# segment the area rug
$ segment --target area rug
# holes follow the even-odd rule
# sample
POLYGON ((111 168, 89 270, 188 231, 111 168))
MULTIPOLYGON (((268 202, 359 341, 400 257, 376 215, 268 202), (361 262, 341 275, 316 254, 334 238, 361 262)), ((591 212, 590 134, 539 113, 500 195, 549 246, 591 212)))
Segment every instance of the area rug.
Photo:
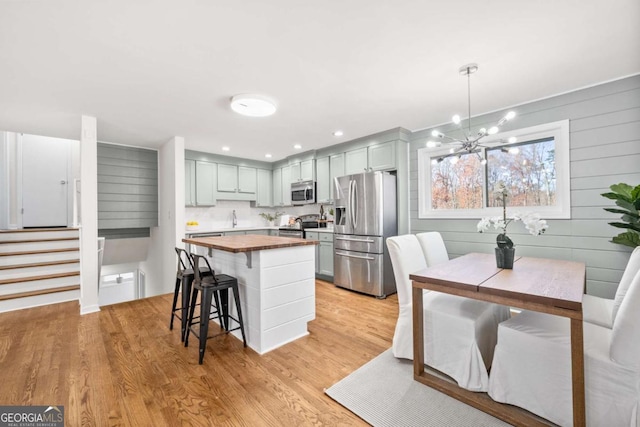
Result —
POLYGON ((453 427, 510 426, 500 420, 422 384, 413 380, 413 361, 395 358, 389 349, 326 390, 327 395, 373 426, 416 426, 453 427))

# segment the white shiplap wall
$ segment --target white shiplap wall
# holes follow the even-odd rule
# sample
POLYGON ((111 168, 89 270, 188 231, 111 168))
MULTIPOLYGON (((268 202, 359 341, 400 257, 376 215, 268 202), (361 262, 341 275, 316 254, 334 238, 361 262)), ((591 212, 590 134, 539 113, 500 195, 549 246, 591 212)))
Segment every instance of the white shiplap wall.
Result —
MULTIPOLYGON (((630 248, 608 242, 621 231, 607 224, 620 216, 605 212, 602 208, 613 206, 611 201, 600 196, 612 184, 624 182, 634 186, 640 184, 640 77, 639 75, 516 107, 518 115, 507 130, 527 127, 566 119, 570 119, 571 193, 571 220, 549 220, 550 229, 542 236, 529 236, 521 225, 511 226, 508 232, 517 246, 517 255, 584 261, 587 266, 587 293, 612 298, 629 257, 630 248)), ((441 231, 451 258, 471 252, 492 253, 495 246, 495 233, 476 233, 476 220, 418 219, 417 150, 423 147, 430 135, 431 128, 412 134, 410 146, 410 196, 411 232, 441 231)), ((477 128, 495 123, 507 110, 474 118, 472 127, 477 128)), ((446 132, 446 128, 438 127, 446 132)))

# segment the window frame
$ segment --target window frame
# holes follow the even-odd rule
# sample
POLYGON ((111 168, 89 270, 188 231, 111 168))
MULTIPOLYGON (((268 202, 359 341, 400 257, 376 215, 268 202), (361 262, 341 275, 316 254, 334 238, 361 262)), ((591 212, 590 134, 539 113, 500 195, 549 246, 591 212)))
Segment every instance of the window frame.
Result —
MULTIPOLYGON (((519 139, 514 145, 519 145, 531 141, 553 138, 555 142, 556 206, 515 207, 507 209, 510 211, 539 213, 545 219, 571 219, 570 198, 570 152, 569 119, 524 128, 518 129, 489 136, 484 139, 481 144, 491 148, 512 145, 499 142, 515 136, 519 139)), ((487 207, 476 209, 440 209, 436 210, 431 208, 431 160, 435 157, 449 156, 449 146, 444 143, 442 147, 432 148, 425 147, 417 150, 418 182, 418 219, 476 219, 488 216, 502 216, 502 209, 498 207, 491 208, 487 207)), ((488 197, 485 182, 483 192, 484 197, 488 197)), ((486 205, 485 199, 482 206, 486 205)))

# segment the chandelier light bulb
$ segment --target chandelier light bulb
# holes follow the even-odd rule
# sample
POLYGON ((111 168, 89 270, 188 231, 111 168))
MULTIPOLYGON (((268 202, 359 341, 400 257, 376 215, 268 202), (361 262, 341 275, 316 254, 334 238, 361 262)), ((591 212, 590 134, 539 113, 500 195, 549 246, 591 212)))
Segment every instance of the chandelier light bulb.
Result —
POLYGON ((483 158, 480 163, 482 164, 480 165, 485 165, 487 164, 487 160, 484 158, 483 158))
POLYGON ((437 165, 438 164, 438 160, 437 158, 433 158, 431 161, 432 166, 433 165, 437 165))
POLYGON ((431 148, 435 148, 441 146, 441 142, 429 140, 426 144, 426 147, 431 148))
POLYGON ((456 151, 455 150, 454 148, 450 148, 449 153, 452 154, 456 151))
POLYGON ((512 144, 516 142, 517 142, 517 137, 510 137, 509 139, 508 137, 508 142, 512 144))
POLYGON ((432 136, 435 137, 441 138, 444 135, 442 134, 438 131, 437 130, 433 130, 431 133, 432 136))
POLYGON ((509 111, 505 117, 508 121, 509 120, 513 119, 516 115, 517 114, 513 111, 510 111, 510 113, 509 111))
POLYGON ((452 122, 457 125, 461 123, 461 117, 457 114, 452 117, 452 122))
POLYGON ((511 154, 515 155, 519 153, 520 151, 518 147, 513 147, 509 148, 508 152, 511 154))
POLYGON ((499 129, 497 126, 492 126, 494 127, 489 128, 486 134, 493 135, 497 133, 498 133, 499 129))

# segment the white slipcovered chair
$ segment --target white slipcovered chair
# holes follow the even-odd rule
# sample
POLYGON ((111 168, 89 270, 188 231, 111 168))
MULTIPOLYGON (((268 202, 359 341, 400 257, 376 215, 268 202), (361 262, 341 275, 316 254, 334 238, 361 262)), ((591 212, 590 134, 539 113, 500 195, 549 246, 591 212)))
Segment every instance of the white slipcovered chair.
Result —
MULTIPOLYGON (((424 351, 426 364, 452 377, 460 387, 473 391, 486 391, 488 387, 488 378, 487 367, 490 366, 496 341, 496 332, 498 324, 509 317, 509 308, 438 292, 423 291, 425 347, 424 351)), ((387 243, 396 281, 399 309, 399 315, 393 339, 393 355, 398 358, 413 359, 412 294, 412 285, 408 275, 428 267, 427 262, 418 239, 415 235, 405 235, 387 238, 387 243)))
POLYGON ((613 300, 585 294, 582 301, 583 313, 583 321, 606 327, 612 329, 613 322, 631 282, 637 272, 640 271, 640 246, 635 248, 631 255, 615 294, 615 298, 613 300))
MULTIPOLYGON (((524 311, 501 324, 498 329, 498 340, 490 376, 489 395, 496 401, 519 406, 562 426, 572 426, 573 415, 570 349, 570 319, 542 313, 524 311)), ((586 410, 587 426, 623 426, 640 427, 639 413, 640 396, 640 272, 636 272, 630 283, 613 322, 612 328, 583 321, 586 410)))

